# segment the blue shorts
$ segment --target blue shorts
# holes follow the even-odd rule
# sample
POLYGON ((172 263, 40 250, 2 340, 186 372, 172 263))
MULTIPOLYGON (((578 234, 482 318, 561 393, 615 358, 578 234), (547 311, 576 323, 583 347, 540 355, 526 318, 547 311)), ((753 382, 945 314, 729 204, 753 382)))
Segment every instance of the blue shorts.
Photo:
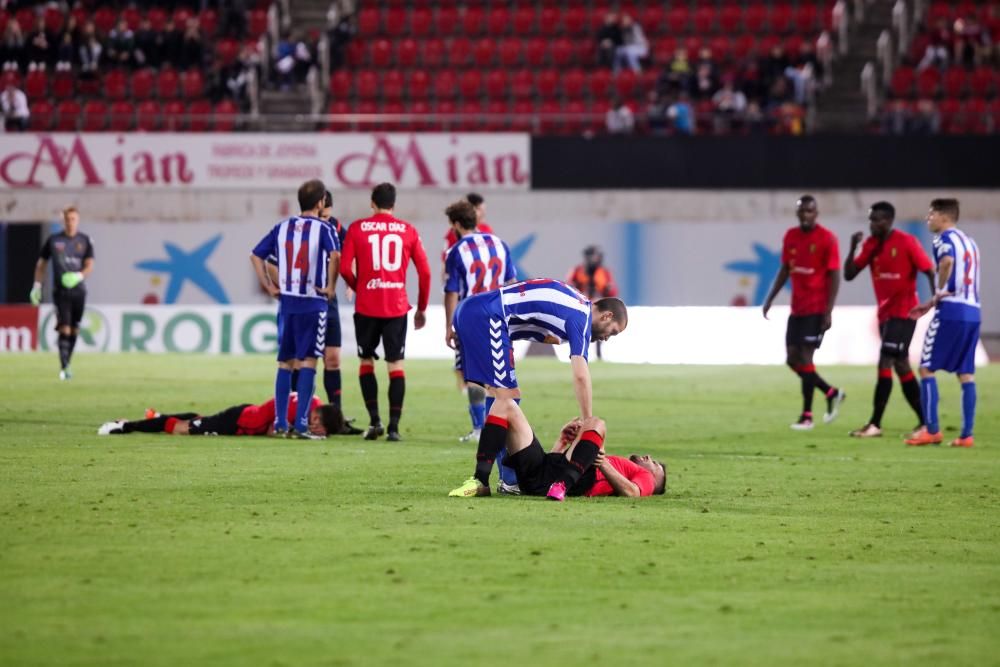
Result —
POLYGON ((461 355, 459 362, 466 382, 473 382, 481 385, 511 389, 517 388, 513 349, 505 318, 500 314, 499 301, 499 291, 470 297, 460 302, 453 319, 453 325, 458 336, 461 355))
POLYGON ((288 361, 294 359, 320 358, 324 356, 327 324, 327 311, 307 313, 286 313, 279 316, 279 338, 278 361, 288 361))
POLYGON ((975 370, 975 354, 979 338, 980 322, 940 319, 936 314, 926 333, 921 356, 920 366, 931 371, 942 370, 959 374, 973 374, 975 370))
POLYGON ((339 306, 336 297, 328 303, 327 318, 327 325, 325 343, 325 347, 342 347, 342 334, 339 313, 339 306))

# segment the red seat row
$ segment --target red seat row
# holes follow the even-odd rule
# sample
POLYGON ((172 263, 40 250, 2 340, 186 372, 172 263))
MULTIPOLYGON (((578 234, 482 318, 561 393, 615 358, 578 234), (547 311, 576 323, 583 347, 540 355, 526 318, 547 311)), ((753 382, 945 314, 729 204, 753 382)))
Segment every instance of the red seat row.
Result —
POLYGON ((362 101, 379 99, 390 100, 454 99, 459 96, 468 101, 485 95, 488 99, 553 99, 562 96, 572 100, 588 95, 593 98, 605 98, 613 94, 628 98, 638 91, 651 89, 657 77, 656 71, 646 71, 638 75, 630 71, 624 71, 615 76, 608 70, 587 71, 575 68, 570 70, 550 69, 520 69, 511 71, 503 69, 483 71, 472 69, 457 72, 450 70, 438 71, 432 76, 424 70, 414 70, 404 73, 398 70, 361 70, 353 74, 342 70, 332 73, 330 83, 331 97, 335 100, 347 100, 353 96, 362 101))
POLYGON ((233 102, 227 100, 212 106, 208 100, 199 100, 186 105, 179 101, 172 101, 162 104, 152 101, 146 101, 135 104, 125 101, 117 101, 109 104, 101 100, 91 100, 81 104, 73 99, 54 105, 47 101, 33 103, 30 121, 31 129, 38 131, 116 131, 123 132, 132 130, 155 131, 228 131, 234 130, 239 110, 233 102))
MULTIPOLYGON (((460 34, 468 36, 537 35, 550 37, 557 35, 579 36, 595 34, 605 19, 605 10, 575 6, 548 6, 494 7, 488 10, 472 5, 461 10, 455 6, 445 5, 433 10, 429 7, 406 8, 402 7, 362 7, 358 16, 359 33, 365 35, 411 36, 420 37, 460 34)), ((771 31, 781 33, 793 32, 808 33, 830 25, 832 2, 805 2, 795 5, 784 2, 769 4, 729 4, 719 7, 702 5, 695 8, 679 3, 667 9, 664 3, 650 3, 642 6, 622 9, 641 24, 648 35, 666 30, 674 34, 693 32, 701 34, 771 31)))
POLYGON ((958 97, 968 94, 979 97, 987 97, 1000 92, 1000 71, 987 67, 980 67, 970 72, 960 67, 951 68, 943 72, 935 68, 928 68, 918 71, 908 66, 901 66, 894 71, 890 84, 890 91, 894 97, 901 98, 916 96, 927 98, 942 93, 950 97, 958 97))
POLYGON ((948 21, 971 16, 975 16, 984 23, 989 23, 995 20, 992 8, 1000 5, 998 2, 974 2, 967 0, 959 2, 938 0, 929 7, 927 15, 926 24, 932 26, 940 20, 948 21))
MULTIPOLYGON (((159 32, 164 30, 168 21, 172 19, 177 29, 184 30, 189 19, 196 19, 204 37, 215 36, 220 16, 214 9, 207 9, 196 14, 186 7, 179 7, 171 13, 159 7, 152 7, 144 14, 133 6, 126 7, 120 13, 106 6, 102 6, 91 13, 79 5, 69 12, 77 20, 77 25, 82 26, 87 20, 92 20, 99 33, 106 34, 115 28, 119 19, 125 19, 131 31, 138 29, 143 18, 148 18, 153 30, 159 32)), ((267 30, 267 13, 265 9, 258 8, 247 11, 247 25, 249 36, 258 38, 267 30)), ((54 7, 47 7, 43 11, 46 27, 50 32, 57 33, 61 32, 65 25, 67 14, 54 7)), ((33 29, 38 15, 34 7, 25 7, 13 14, 25 34, 33 29)), ((0 10, 0 33, 2 33, 11 17, 7 12, 0 10)))
MULTIPOLYGON (((205 94, 205 86, 203 77, 200 71, 194 70, 180 72, 170 69, 165 69, 158 72, 145 68, 129 74, 121 70, 112 70, 105 74, 99 83, 94 85, 106 99, 115 100, 135 99, 143 100, 155 97, 165 100, 177 98, 193 99, 201 97, 205 94)), ((22 84, 25 94, 33 103, 50 96, 56 99, 67 99, 75 96, 78 92, 77 77, 67 72, 48 73, 44 71, 32 71, 25 76, 22 84)))

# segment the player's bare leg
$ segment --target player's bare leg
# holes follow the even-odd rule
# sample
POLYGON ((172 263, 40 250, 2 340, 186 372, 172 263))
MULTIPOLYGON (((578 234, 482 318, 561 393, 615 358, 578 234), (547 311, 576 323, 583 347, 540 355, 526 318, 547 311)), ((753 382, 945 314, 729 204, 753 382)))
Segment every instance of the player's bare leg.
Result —
POLYGON ((389 421, 387 431, 387 441, 400 441, 399 425, 405 393, 405 377, 404 362, 400 360, 387 363, 390 378, 388 391, 389 407, 389 421))

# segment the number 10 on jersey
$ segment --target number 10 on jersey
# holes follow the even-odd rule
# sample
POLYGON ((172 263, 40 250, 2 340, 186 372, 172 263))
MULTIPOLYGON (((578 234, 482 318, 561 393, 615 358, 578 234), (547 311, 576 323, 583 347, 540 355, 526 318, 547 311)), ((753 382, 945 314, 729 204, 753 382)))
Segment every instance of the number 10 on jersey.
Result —
POLYGON ((378 271, 384 269, 388 271, 396 271, 401 267, 403 254, 403 241, 399 235, 390 233, 383 236, 372 234, 368 238, 372 253, 372 269, 378 271))

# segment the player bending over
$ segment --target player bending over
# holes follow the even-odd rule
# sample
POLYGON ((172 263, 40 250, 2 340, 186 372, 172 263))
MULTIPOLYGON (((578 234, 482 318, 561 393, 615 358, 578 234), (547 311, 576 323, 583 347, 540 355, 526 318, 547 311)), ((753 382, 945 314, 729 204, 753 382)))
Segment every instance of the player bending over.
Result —
MULTIPOLYGON (((160 414, 148 409, 146 419, 133 421, 119 420, 105 423, 98 430, 99 435, 138 433, 166 433, 176 435, 219 435, 242 436, 274 435, 275 411, 275 400, 272 398, 258 405, 243 404, 230 407, 212 415, 204 416, 194 413, 160 414)), ((331 404, 323 405, 317 397, 311 397, 308 421, 309 432, 321 439, 328 434, 339 434, 343 428, 343 417, 339 407, 331 404)), ((298 398, 296 393, 291 393, 289 400, 287 417, 291 422, 296 414, 298 398)))
MULTIPOLYGON (((639 497, 663 494, 666 487, 667 473, 665 465, 647 455, 633 455, 627 458, 605 454, 603 449, 606 435, 606 423, 598 417, 577 418, 566 424, 552 450, 546 454, 520 407, 512 399, 498 399, 487 421, 487 428, 495 429, 504 436, 507 453, 505 463, 516 471, 522 495, 544 496, 560 502, 567 496, 616 496, 639 497)), ((489 496, 489 486, 476 483, 464 485, 448 494, 457 497, 489 496)))

